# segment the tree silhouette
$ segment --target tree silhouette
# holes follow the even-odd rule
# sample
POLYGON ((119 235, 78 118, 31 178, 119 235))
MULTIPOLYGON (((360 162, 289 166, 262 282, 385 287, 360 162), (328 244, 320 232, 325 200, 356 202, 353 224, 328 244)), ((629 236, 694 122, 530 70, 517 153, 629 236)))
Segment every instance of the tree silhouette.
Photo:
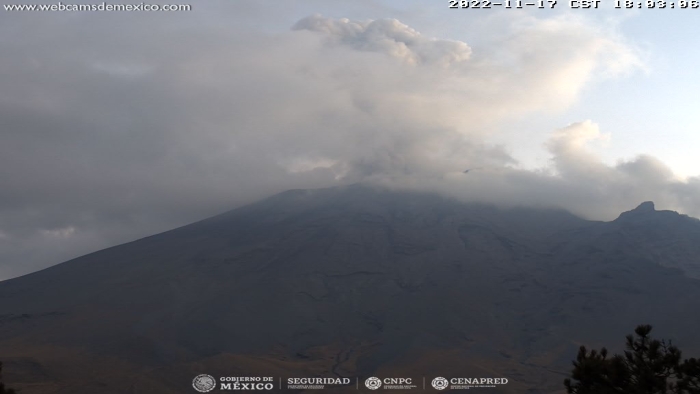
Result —
POLYGON ((570 379, 565 379, 564 384, 568 394, 700 394, 700 362, 693 358, 681 361, 681 351, 669 342, 654 339, 649 336, 652 329, 651 325, 640 325, 635 330, 636 337, 632 335, 626 336, 626 349, 623 355, 615 355, 609 358, 607 350, 603 348, 598 352, 592 349, 589 353, 583 345, 579 350, 570 379))
POLYGON ((0 394, 16 394, 15 390, 7 388, 5 388, 5 386, 1 379, 2 364, 0 361, 0 394))

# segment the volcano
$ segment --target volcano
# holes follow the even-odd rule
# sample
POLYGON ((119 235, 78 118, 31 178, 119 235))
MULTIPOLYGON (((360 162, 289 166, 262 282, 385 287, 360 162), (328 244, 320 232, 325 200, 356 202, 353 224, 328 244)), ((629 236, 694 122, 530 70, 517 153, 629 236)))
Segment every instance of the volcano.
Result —
MULTIPOLYGON (((244 207, 170 231, 93 253, 25 276, 0 283, 0 360, 4 365, 3 381, 24 393, 194 393, 192 378, 203 373, 217 376, 271 376, 277 379, 291 377, 348 377, 361 383, 368 377, 412 377, 422 391, 422 383, 438 376, 506 378, 509 383, 487 391, 491 393, 559 393, 580 344, 620 351, 625 337, 639 324, 653 324, 657 337, 670 338, 691 357, 700 354, 700 220, 670 211, 657 211, 650 201, 610 222, 587 221, 562 210, 500 207, 458 201, 434 194, 355 185, 326 189, 288 191, 244 207)), ((359 392, 354 385, 326 390, 333 392, 359 392)))

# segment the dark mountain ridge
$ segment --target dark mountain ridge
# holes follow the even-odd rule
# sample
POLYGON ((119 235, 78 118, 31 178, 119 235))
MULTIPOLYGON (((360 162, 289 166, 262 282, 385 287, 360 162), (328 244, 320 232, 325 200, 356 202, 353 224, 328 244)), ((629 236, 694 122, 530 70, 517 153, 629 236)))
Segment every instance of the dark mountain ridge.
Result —
POLYGON ((390 373, 418 376, 504 376, 512 382, 500 392, 556 392, 580 343, 615 347, 636 324, 649 323, 696 357, 700 352, 700 279, 700 221, 671 211, 658 211, 648 202, 610 222, 588 222, 564 211, 520 208, 501 209, 480 204, 467 204, 435 195, 356 185, 329 189, 288 191, 250 205, 187 226, 87 255, 42 271, 0 283, 0 360, 4 361, 6 380, 30 393, 93 393, 190 392, 190 379, 200 372, 228 376, 370 376, 390 373))

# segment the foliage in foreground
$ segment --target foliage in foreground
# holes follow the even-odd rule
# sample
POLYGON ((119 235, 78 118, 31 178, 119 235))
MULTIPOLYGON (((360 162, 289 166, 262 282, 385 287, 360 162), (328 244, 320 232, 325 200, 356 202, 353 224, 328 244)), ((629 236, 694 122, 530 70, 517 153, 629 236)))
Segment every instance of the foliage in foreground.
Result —
POLYGON ((606 349, 588 351, 583 345, 579 350, 570 379, 565 379, 564 384, 569 394, 655 394, 659 393, 678 394, 700 394, 700 360, 692 358, 681 361, 681 351, 669 342, 654 339, 649 336, 652 329, 651 325, 639 325, 635 331, 636 336, 627 335, 626 348, 623 355, 616 355, 609 357, 606 349))

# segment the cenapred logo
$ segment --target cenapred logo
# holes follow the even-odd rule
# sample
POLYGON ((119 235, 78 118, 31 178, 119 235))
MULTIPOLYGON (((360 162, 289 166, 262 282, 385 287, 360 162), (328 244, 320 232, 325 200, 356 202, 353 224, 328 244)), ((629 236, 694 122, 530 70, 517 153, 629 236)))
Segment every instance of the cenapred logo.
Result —
POLYGON ((380 379, 376 377, 370 377, 365 381, 365 385, 368 389, 373 390, 379 389, 381 387, 382 383, 380 379))
POLYGON ((431 382, 432 387, 438 390, 443 390, 447 389, 454 390, 467 390, 473 388, 495 388, 499 386, 508 384, 508 378, 452 378, 448 379, 443 377, 436 377, 431 382))
POLYGON ((447 379, 443 377, 437 377, 432 380, 431 384, 434 388, 438 390, 442 390, 446 389, 449 385, 449 383, 447 379))
POLYGON ((206 374, 200 374, 193 379, 192 385, 195 390, 199 392, 204 393, 211 391, 216 387, 216 380, 213 376, 206 374))

